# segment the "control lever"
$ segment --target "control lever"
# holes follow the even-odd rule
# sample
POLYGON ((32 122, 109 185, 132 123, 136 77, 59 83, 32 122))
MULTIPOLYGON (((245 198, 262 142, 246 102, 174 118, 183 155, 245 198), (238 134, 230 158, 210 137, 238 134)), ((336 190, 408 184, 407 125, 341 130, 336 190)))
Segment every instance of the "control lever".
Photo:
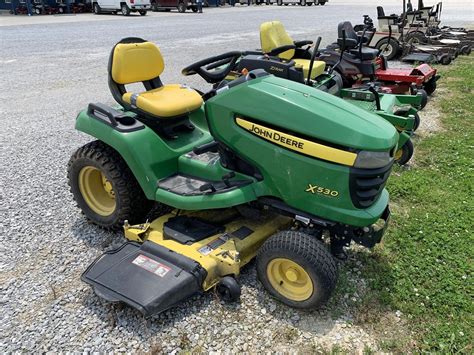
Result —
POLYGON ((218 142, 214 141, 208 143, 206 143, 200 146, 197 146, 193 148, 193 153, 197 155, 199 155, 210 151, 214 152, 216 151, 218 146, 218 142))
POLYGON ((235 177, 236 173, 232 171, 222 176, 222 179, 224 183, 227 187, 231 187, 231 184, 229 180, 235 177))
POLYGON ((318 52, 320 43, 321 41, 321 37, 318 37, 315 43, 311 57, 309 68, 308 75, 306 83, 311 86, 312 85, 311 80, 312 76, 311 75, 314 64, 315 58, 318 52))
POLYGON ((207 183, 205 184, 200 186, 199 189, 202 193, 203 192, 210 190, 214 193, 215 191, 216 193, 216 188, 214 187, 212 183, 207 183))
POLYGON ((374 84, 370 84, 368 90, 373 94, 375 99, 376 105, 377 110, 380 111, 381 109, 380 103, 380 99, 379 94, 375 88, 374 84))
POLYGON ((346 48, 346 33, 345 29, 342 29, 342 42, 341 39, 338 39, 338 44, 340 48, 340 56, 337 62, 329 69, 328 73, 331 74, 332 74, 335 69, 339 66, 343 58, 344 53, 346 48))

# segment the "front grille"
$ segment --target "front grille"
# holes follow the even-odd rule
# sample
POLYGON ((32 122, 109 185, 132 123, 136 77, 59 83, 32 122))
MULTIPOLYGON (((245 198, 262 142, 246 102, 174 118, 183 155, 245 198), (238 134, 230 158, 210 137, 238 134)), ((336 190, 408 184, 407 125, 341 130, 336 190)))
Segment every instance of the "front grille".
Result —
POLYGON ((376 201, 382 192, 386 184, 388 178, 390 174, 393 163, 392 163, 384 167, 376 169, 371 169, 351 168, 350 171, 349 183, 350 187, 350 193, 352 201, 355 207, 360 208, 368 208, 376 201))

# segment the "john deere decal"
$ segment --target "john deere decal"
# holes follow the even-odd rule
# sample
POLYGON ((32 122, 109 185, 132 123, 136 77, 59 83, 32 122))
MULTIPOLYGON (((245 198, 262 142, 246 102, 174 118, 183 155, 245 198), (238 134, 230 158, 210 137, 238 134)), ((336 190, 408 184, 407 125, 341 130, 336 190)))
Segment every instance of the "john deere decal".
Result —
POLYGON ((245 129, 255 135, 291 150, 296 151, 309 156, 349 166, 353 166, 357 156, 357 154, 314 142, 266 127, 262 125, 251 122, 241 118, 237 117, 236 122, 239 126, 245 129))

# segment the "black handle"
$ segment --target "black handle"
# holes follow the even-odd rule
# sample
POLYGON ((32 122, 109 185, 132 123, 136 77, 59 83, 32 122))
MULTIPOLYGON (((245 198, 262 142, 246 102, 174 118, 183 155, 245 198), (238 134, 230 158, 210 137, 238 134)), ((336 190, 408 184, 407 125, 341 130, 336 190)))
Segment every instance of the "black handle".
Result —
POLYGON ((369 85, 369 86, 368 90, 372 93, 373 93, 376 104, 376 107, 379 112, 381 109, 380 103, 380 99, 379 94, 375 88, 374 85, 369 85))
POLYGON ((210 142, 193 148, 193 152, 194 154, 199 155, 210 151, 214 151, 216 150, 218 146, 218 142, 214 141, 210 142))
POLYGON ((87 110, 87 114, 101 120, 107 119, 111 125, 115 127, 122 123, 127 124, 129 120, 134 120, 131 117, 126 115, 122 112, 114 109, 104 104, 100 103, 90 103, 87 110))
POLYGON ((213 192, 216 192, 216 188, 214 187, 212 183, 207 183, 205 184, 200 186, 199 189, 202 193, 203 192, 210 190, 213 192))
POLYGON ((321 37, 318 37, 315 43, 311 57, 309 68, 309 70, 307 80, 307 84, 310 85, 311 85, 311 74, 316 56, 321 42, 321 37))
POLYGON ((302 46, 309 45, 313 44, 313 42, 309 40, 304 40, 300 41, 294 41, 294 45, 298 48, 301 48, 302 46))
POLYGON ((286 45, 279 47, 275 48, 266 54, 270 56, 276 56, 280 54, 289 50, 296 49, 296 46, 294 45, 286 45))

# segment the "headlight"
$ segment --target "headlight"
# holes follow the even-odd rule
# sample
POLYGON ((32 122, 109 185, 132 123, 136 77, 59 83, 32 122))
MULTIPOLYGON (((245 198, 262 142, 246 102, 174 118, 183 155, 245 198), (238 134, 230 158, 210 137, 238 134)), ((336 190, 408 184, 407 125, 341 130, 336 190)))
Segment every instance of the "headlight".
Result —
POLYGON ((393 159, 389 152, 386 151, 382 152, 364 151, 360 151, 357 156, 356 160, 353 167, 359 168, 372 169, 384 167, 388 165, 393 159))

